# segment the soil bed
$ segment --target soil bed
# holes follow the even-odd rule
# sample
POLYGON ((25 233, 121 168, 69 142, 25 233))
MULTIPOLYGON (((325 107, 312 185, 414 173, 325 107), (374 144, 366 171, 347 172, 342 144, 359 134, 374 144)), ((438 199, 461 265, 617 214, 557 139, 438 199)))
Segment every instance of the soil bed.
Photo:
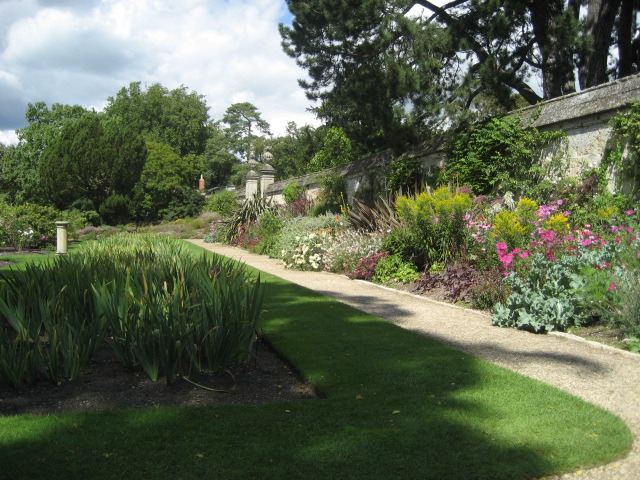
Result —
POLYGON ((191 382, 179 377, 172 386, 166 384, 165 377, 152 382, 141 368, 130 369, 122 365, 108 347, 100 349, 83 374, 75 382, 65 381, 56 386, 44 379, 29 387, 17 389, 6 383, 0 381, 0 416, 27 414, 46 414, 126 408, 141 408, 163 406, 202 406, 232 404, 250 404, 254 405, 287 400, 299 400, 315 398, 313 387, 299 378, 294 371, 262 342, 258 342, 255 356, 246 364, 236 365, 221 374, 203 373, 190 375, 191 382))

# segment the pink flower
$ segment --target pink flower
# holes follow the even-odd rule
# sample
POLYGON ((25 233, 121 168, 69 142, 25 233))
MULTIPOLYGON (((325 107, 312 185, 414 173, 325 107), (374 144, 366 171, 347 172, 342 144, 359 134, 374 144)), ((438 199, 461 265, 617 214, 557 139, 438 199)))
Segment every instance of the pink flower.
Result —
POLYGON ((563 200, 558 200, 557 203, 558 205, 562 205, 563 204, 563 200))
POLYGON ((628 226, 627 231, 628 233, 632 233, 633 232, 633 228, 629 227, 628 226))
POLYGON ((621 238, 620 236, 616 236, 615 241, 616 244, 619 244, 621 242, 621 238))
POLYGON ((525 258, 529 257, 529 250, 526 250, 524 251, 518 255, 520 259, 521 258, 525 258))
POLYGON ((582 246, 588 246, 592 243, 590 239, 586 238, 580 242, 582 246))
POLYGON ((603 268, 607 268, 611 265, 610 264, 609 262, 605 262, 603 265, 603 268))
POLYGON ((611 283, 609 286, 609 292, 613 292, 616 288, 616 284, 615 283, 611 283))
POLYGON ((634 214, 634 211, 632 210, 629 210, 625 211, 625 213, 628 217, 629 216, 634 214))
POLYGON ((499 242, 496 244, 496 248, 497 250, 499 255, 504 255, 507 249, 507 244, 504 242, 499 242))

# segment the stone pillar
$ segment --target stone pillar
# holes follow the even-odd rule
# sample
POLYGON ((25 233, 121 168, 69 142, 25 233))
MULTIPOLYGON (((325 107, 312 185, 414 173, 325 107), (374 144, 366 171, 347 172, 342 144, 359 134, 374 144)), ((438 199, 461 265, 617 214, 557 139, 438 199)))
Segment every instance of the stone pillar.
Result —
POLYGON ((251 170, 247 173, 246 179, 246 183, 245 196, 246 200, 253 199, 258 195, 258 182, 259 176, 255 171, 251 170))
POLYGON ((201 193, 203 193, 205 188, 205 183, 202 173, 201 176, 199 180, 199 184, 198 188, 201 193))
POLYGON ((67 231, 69 223, 68 221, 56 221, 55 223, 57 231, 57 248, 56 255, 67 255, 67 250, 68 238, 67 231))
POLYGON ((265 164, 263 168, 260 171, 261 176, 260 183, 260 188, 262 197, 266 199, 266 191, 268 186, 274 183, 276 171, 271 165, 265 164))

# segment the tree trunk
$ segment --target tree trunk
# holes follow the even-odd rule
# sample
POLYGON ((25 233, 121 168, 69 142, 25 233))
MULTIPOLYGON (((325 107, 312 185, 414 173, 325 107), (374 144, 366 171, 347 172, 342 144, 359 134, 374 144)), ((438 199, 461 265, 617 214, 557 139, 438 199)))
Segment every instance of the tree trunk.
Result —
POLYGON ((534 36, 540 52, 543 87, 543 95, 545 99, 555 98, 575 91, 575 76, 573 70, 573 39, 569 38, 568 26, 564 23, 567 18, 564 3, 560 0, 530 0, 529 8, 534 36))
POLYGON ((618 53, 619 58, 618 71, 618 77, 621 78, 634 73, 633 64, 634 56, 632 44, 633 40, 633 33, 636 27, 634 17, 634 13, 635 0, 622 0, 620 10, 620 14, 617 29, 618 53))
POLYGON ((617 13, 619 10, 622 0, 588 0, 587 27, 587 34, 591 37, 592 41, 591 49, 581 63, 579 71, 581 88, 587 88, 608 82, 607 65, 609 53, 609 48, 612 44, 612 33, 617 13))

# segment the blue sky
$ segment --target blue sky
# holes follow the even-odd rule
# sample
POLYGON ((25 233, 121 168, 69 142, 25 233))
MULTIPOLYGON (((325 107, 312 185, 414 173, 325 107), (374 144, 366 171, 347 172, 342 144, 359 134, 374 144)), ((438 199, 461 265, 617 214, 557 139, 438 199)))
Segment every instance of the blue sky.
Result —
POLYGON ((287 122, 294 121, 299 125, 318 124, 307 109, 311 106, 296 81, 305 75, 282 51, 277 26, 281 22, 288 23, 292 19, 283 0, 64 0, 0 0, 0 142, 15 142, 14 130, 27 124, 24 118, 27 104, 37 102, 75 104, 100 110, 107 98, 131 82, 140 81, 148 85, 159 82, 168 88, 184 86, 205 96, 213 119, 220 119, 228 106, 237 102, 251 101, 262 113, 276 135, 283 133, 287 122))

